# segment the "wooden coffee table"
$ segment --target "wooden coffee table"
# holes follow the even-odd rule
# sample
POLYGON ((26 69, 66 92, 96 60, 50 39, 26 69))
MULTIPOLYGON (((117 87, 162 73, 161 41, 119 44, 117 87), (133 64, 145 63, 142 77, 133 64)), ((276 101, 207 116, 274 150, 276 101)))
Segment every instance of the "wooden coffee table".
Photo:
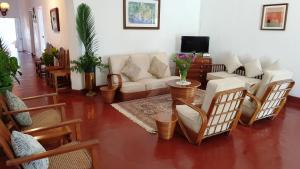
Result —
POLYGON ((173 80, 168 82, 167 83, 167 84, 170 88, 171 95, 173 100, 178 99, 176 98, 181 98, 186 100, 187 101, 191 103, 193 102, 196 95, 197 88, 202 85, 201 84, 201 83, 195 80, 186 80, 192 83, 189 85, 179 85, 175 83, 179 80, 173 80))

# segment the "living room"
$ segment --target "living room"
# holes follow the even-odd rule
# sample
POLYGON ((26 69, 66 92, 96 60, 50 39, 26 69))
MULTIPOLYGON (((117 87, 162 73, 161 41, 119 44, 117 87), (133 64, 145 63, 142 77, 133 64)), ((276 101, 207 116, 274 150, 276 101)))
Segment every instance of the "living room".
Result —
POLYGON ((1 0, 10 4, 5 17, 2 12, 1 18, 16 18, 20 23, 22 49, 9 55, 17 58, 21 75, 16 75, 19 83, 14 79, 11 92, 6 92, 0 97, 3 119, 0 124, 0 144, 2 148, 0 159, 0 168, 106 168, 254 168, 296 169, 299 165, 297 144, 300 138, 294 131, 298 126, 300 107, 299 69, 296 57, 300 52, 296 45, 300 40, 296 32, 300 27, 296 13, 300 3, 292 0, 259 0, 240 2, 236 0, 225 1, 209 0, 192 0, 188 2, 177 0, 125 0, 121 1, 95 0, 31 0, 27 3, 23 1, 1 0), (33 153, 18 155, 14 142, 20 138, 33 140, 32 146, 39 149, 33 153), (24 127, 18 122, 16 114, 25 110, 30 113, 31 126, 24 127), (139 20, 133 24, 130 13, 146 10, 143 14, 148 16, 150 10, 152 20, 139 20), (85 69, 81 58, 89 55, 96 56, 97 63, 90 69, 85 69), (90 47, 86 42, 91 39, 81 37, 83 32, 95 32, 94 40, 88 41, 97 48, 90 47), (26 107, 15 109, 10 102, 10 98, 20 100, 26 107), (37 31, 40 36, 37 44, 32 35, 37 31), (46 64, 46 58, 51 56, 53 64, 46 64), (249 116, 247 104, 253 113, 249 116))

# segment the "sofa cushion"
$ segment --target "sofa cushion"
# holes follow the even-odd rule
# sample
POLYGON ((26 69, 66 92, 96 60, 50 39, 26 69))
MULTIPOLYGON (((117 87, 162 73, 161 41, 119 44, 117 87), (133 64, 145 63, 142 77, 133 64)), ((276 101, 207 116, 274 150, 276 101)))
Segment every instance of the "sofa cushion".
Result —
POLYGON ((203 104, 201 108, 207 113, 210 107, 212 101, 215 95, 219 92, 228 90, 243 87, 245 87, 245 83, 242 81, 234 77, 230 78, 220 79, 214 80, 210 80, 207 85, 206 94, 204 99, 203 104))
POLYGON ((224 60, 224 66, 225 64, 228 73, 232 73, 237 69, 242 66, 242 64, 239 59, 236 55, 232 55, 228 57, 224 60))
POLYGON ((261 81, 260 79, 252 78, 247 77, 238 75, 237 77, 236 75, 236 78, 244 82, 245 82, 245 88, 249 91, 251 91, 251 93, 255 93, 258 88, 258 84, 259 85, 261 81))
POLYGON ((190 107, 186 105, 176 105, 176 110, 178 113, 178 115, 183 124, 196 133, 198 133, 200 129, 202 124, 202 120, 201 117, 198 112, 193 109, 190 107))
POLYGON ((263 74, 263 72, 261 64, 259 60, 260 59, 256 59, 254 60, 253 60, 245 64, 244 65, 246 76, 252 78, 263 74))
POLYGON ((248 99, 244 99, 243 106, 242 104, 241 110, 242 114, 247 117, 249 118, 252 117, 252 116, 254 113, 256 109, 256 107, 255 103, 252 102, 248 99))
POLYGON ((146 79, 147 78, 151 78, 152 76, 153 75, 149 73, 148 70, 150 66, 152 58, 148 55, 150 54, 133 54, 129 56, 132 58, 132 62, 139 66, 141 68, 141 72, 137 75, 136 73, 136 80, 146 79))
POLYGON ((151 62, 150 67, 148 71, 150 73, 154 76, 158 78, 162 78, 165 77, 165 73, 168 67, 168 65, 167 65, 161 61, 156 57, 153 57, 151 62))
POLYGON ((280 61, 278 60, 266 66, 263 70, 265 72, 269 70, 281 70, 280 61))
POLYGON ((130 56, 129 58, 123 68, 122 67, 121 73, 127 76, 131 81, 136 81, 140 79, 138 79, 140 72, 141 74, 141 69, 138 65, 134 63, 132 58, 130 56))
POLYGON ((167 53, 153 53, 149 54, 149 55, 151 59, 154 57, 158 58, 158 59, 168 66, 166 70, 165 75, 164 77, 168 77, 171 76, 170 65, 169 67, 170 63, 170 58, 165 54, 167 53))
POLYGON ((261 83, 257 91, 256 97, 257 96, 260 100, 263 97, 270 83, 277 81, 289 79, 292 79, 293 75, 293 73, 289 71, 283 70, 273 70, 271 71, 266 71, 264 75, 261 83))
MULTIPOLYGON (((109 69, 110 73, 115 74, 120 74, 122 78, 122 82, 126 82, 129 81, 128 77, 124 76, 121 72, 122 69, 126 63, 129 57, 129 55, 116 55, 114 56, 110 56, 108 60, 109 65, 109 69)), ((118 81, 117 77, 114 76, 113 78, 113 82, 116 83, 118 83, 118 81)))
POLYGON ((168 87, 166 83, 171 80, 180 79, 180 77, 176 76, 169 76, 171 77, 167 77, 160 79, 151 78, 140 80, 137 82, 145 84, 146 90, 151 90, 163 88, 167 88, 168 87))
POLYGON ((226 71, 223 71, 219 72, 215 72, 207 73, 207 80, 224 79, 222 78, 234 77, 238 76, 238 75, 230 73, 224 72, 226 71))
POLYGON ((145 84, 138 82, 125 82, 124 84, 123 82, 121 89, 119 90, 123 93, 129 93, 138 92, 145 91, 146 89, 146 88, 145 84))

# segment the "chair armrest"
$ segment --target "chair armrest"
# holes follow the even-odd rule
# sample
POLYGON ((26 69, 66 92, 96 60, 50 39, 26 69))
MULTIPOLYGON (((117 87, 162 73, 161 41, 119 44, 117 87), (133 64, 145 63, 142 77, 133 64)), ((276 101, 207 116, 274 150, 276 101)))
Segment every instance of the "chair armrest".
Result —
POLYGON ((53 156, 66 153, 75 151, 83 149, 88 149, 93 147, 99 144, 99 141, 97 140, 92 140, 84 142, 74 145, 67 146, 63 147, 60 147, 56 149, 50 150, 42 153, 36 154, 29 156, 24 157, 6 161, 6 165, 9 166, 14 166, 22 164, 28 162, 36 160, 53 156))
POLYGON ((195 106, 189 103, 183 99, 182 98, 178 98, 175 103, 177 104, 177 103, 186 105, 193 109, 194 110, 198 112, 202 120, 202 126, 203 124, 207 125, 207 116, 204 110, 202 110, 202 109, 195 106))
POLYGON ((73 119, 75 120, 66 121, 53 125, 44 127, 40 127, 27 130, 23 131, 21 131, 25 134, 32 134, 34 133, 43 131, 52 129, 66 126, 78 124, 82 122, 82 119, 73 119))
POLYGON ((40 110, 45 109, 53 108, 62 107, 66 106, 66 103, 58 103, 60 104, 55 104, 43 106, 35 107, 30 108, 21 110, 13 111, 9 111, 3 112, 3 115, 11 115, 23 112, 27 112, 40 110))
POLYGON ((59 94, 55 93, 49 93, 51 94, 46 94, 34 96, 30 97, 22 98, 23 101, 35 99, 46 97, 56 96, 59 94))
POLYGON ((259 110, 261 106, 261 102, 260 99, 255 96, 252 94, 248 92, 246 92, 248 93, 245 95, 249 97, 251 102, 255 102, 256 105, 259 110))
POLYGON ((108 87, 112 87, 113 85, 113 81, 112 77, 115 76, 118 78, 118 88, 121 88, 122 86, 122 78, 120 74, 108 74, 107 77, 108 87))

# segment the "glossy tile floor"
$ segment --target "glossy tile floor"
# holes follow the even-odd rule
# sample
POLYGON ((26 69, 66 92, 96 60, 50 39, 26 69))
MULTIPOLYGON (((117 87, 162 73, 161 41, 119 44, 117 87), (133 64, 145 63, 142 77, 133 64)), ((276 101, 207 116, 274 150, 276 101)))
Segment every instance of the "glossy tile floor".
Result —
MULTIPOLYGON (((300 126, 300 104, 294 101, 289 101, 286 107, 276 120, 265 120, 257 123, 251 127, 246 127, 239 125, 235 131, 229 136, 222 135, 207 139, 199 146, 190 145, 183 137, 176 135, 172 141, 165 141, 158 139, 157 135, 153 135, 146 132, 141 128, 116 111, 109 105, 103 103, 100 95, 93 97, 86 97, 78 92, 63 92, 59 94, 59 101, 67 103, 67 114, 68 118, 81 118, 85 121, 82 125, 82 133, 84 139, 88 139, 97 138, 100 142, 98 149, 99 161, 102 169, 108 169, 201 169, 300 169, 300 136, 299 132, 300 126)), ((29 96, 52 92, 54 90, 46 86, 45 81, 35 75, 34 70, 34 65, 31 56, 25 54, 21 54, 20 59, 24 75, 21 78, 21 85, 15 85, 14 92, 20 96, 29 96)), ((1 158, 0 169, 5 168, 3 158, 1 158)))

